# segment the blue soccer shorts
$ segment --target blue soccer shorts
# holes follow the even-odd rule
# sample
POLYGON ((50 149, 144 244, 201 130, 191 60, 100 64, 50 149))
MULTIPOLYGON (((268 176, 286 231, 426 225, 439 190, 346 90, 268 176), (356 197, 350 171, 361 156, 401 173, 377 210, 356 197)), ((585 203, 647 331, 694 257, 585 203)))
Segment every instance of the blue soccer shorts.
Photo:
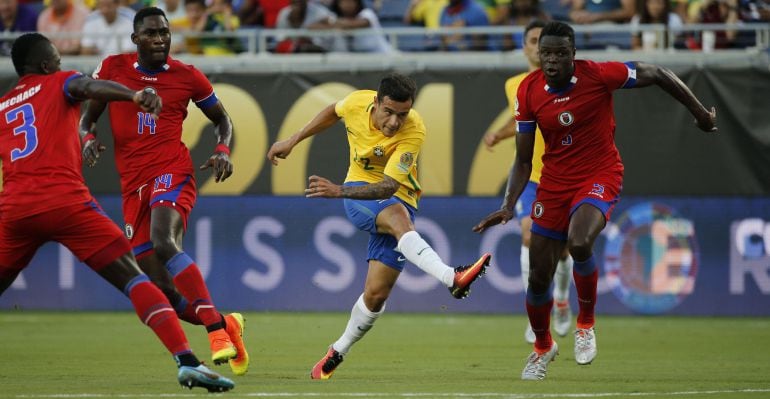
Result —
MULTIPOLYGON (((392 235, 377 233, 376 220, 378 214, 387 207, 398 204, 402 204, 407 210, 411 221, 414 222, 415 214, 416 210, 397 197, 394 196, 387 199, 375 200, 367 200, 345 199, 344 204, 345 209, 348 220, 352 223, 359 229, 370 233, 367 255, 367 262, 370 260, 377 260, 394 269, 402 271, 405 265, 406 260, 401 253, 396 250, 398 242, 392 235)), ((350 186, 357 186, 369 184, 364 182, 347 182, 343 185, 350 186)))

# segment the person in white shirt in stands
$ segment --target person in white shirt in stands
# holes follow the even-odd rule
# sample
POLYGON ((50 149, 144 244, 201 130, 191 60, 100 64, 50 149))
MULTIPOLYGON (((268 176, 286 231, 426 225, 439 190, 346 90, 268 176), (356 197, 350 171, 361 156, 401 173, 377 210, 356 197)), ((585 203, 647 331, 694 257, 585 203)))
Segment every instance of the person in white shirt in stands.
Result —
POLYGON ((81 43, 81 55, 98 55, 102 57, 126 52, 135 51, 135 46, 131 40, 131 35, 133 31, 133 17, 135 13, 132 9, 125 7, 120 7, 120 0, 98 0, 96 4, 96 10, 88 16, 83 27, 81 43))

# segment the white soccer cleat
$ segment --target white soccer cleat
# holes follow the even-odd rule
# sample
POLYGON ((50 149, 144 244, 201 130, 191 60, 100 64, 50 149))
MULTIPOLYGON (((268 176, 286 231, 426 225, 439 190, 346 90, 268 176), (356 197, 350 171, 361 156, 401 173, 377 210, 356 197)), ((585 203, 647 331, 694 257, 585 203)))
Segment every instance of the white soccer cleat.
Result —
POLYGON ((565 301, 566 302, 561 303, 557 303, 554 309, 553 313, 554 327, 554 331, 561 337, 566 336, 569 332, 571 328, 572 324, 572 315, 569 303, 565 301))
POLYGON ((553 361, 558 353, 558 344, 554 341, 550 350, 547 352, 541 355, 533 351, 529 356, 521 375, 522 380, 541 380, 545 378, 547 370, 548 364, 553 361))
POLYGON ((575 336, 575 345, 574 350, 576 362, 580 365, 585 365, 589 364, 593 361, 597 354, 596 338, 595 335, 594 328, 588 329, 577 329, 574 334, 575 336))
POLYGON ((527 323, 527 326, 524 333, 524 337, 526 342, 530 344, 534 344, 536 338, 535 334, 532 329, 531 324, 527 323))

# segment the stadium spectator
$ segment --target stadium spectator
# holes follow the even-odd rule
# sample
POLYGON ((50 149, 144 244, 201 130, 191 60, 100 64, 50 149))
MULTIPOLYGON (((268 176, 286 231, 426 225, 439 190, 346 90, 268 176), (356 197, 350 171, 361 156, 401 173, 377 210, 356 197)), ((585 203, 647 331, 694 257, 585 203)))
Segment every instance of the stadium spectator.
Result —
POLYGON ((766 22, 770 21, 770 0, 739 0, 739 17, 741 21, 754 23, 757 22, 766 22))
MULTIPOLYGON (((701 24, 737 24, 739 21, 737 3, 738 0, 701 0, 692 4, 689 9, 690 19, 692 23, 701 24)), ((687 42, 687 47, 695 50, 699 49, 708 52, 717 49, 722 49, 734 47, 737 36, 737 31, 731 30, 726 31, 722 30, 718 31, 702 31, 699 35, 691 36, 687 42)))
MULTIPOLYGON (((276 23, 276 29, 311 29, 319 23, 333 17, 333 14, 324 6, 314 3, 309 3, 308 0, 291 0, 289 6, 285 7, 279 12, 276 23)), ((328 51, 331 46, 331 41, 325 38, 293 37, 287 38, 279 38, 279 44, 278 42, 274 50, 279 53, 301 53, 308 52, 315 53, 328 51)))
POLYGON ((62 55, 76 55, 80 53, 80 36, 86 19, 90 11, 77 0, 51 0, 50 6, 43 10, 38 18, 37 25, 37 31, 43 34, 56 37, 51 40, 54 45, 62 55))
POLYGON ((234 383, 203 366, 193 353, 173 309, 165 296, 139 269, 128 242, 119 228, 109 219, 86 187, 81 171, 80 143, 77 139, 77 120, 80 115, 80 101, 91 99, 124 105, 132 101, 137 109, 156 116, 161 110, 161 98, 141 87, 136 91, 111 81, 96 81, 75 71, 60 71, 60 54, 45 36, 35 33, 19 36, 12 48, 12 61, 20 82, 0 99, 5 122, 0 128, 0 156, 3 166, 3 190, 0 194, 0 296, 9 287, 43 244, 50 241, 60 242, 94 271, 128 297, 141 321, 149 326, 178 363, 178 382, 187 387, 200 386, 210 391, 226 391, 234 387, 234 383))
POLYGON ((334 15, 313 25, 314 29, 332 29, 339 30, 341 34, 335 37, 332 46, 332 51, 351 52, 364 52, 387 53, 394 51, 384 36, 377 16, 373 10, 364 7, 363 0, 333 0, 330 9, 334 15), (368 29, 375 30, 371 34, 361 35, 349 35, 344 32, 359 29, 368 29))
POLYGON ((403 23, 407 25, 414 25, 423 26, 430 29, 433 28, 438 28, 441 26, 440 22, 441 14, 444 8, 449 4, 449 0, 412 0, 404 14, 403 23))
POLYGON ((266 28, 275 28, 278 15, 281 9, 289 5, 290 0, 245 0, 241 8, 238 13, 242 26, 260 26, 266 28))
POLYGON ((602 22, 623 23, 628 23, 635 13, 636 9, 635 0, 572 0, 572 10, 570 13, 570 19, 577 24, 594 24, 602 22))
MULTIPOLYGON (((140 88, 149 83, 165 98, 162 119, 131 106, 117 106, 110 104, 109 114, 111 130, 115 140, 115 159, 120 178, 126 232, 140 266, 163 291, 170 300, 181 319, 206 328, 214 365, 228 362, 235 375, 244 375, 248 370, 249 358, 242 339, 244 320, 241 314, 234 313, 224 316, 217 311, 197 264, 183 249, 183 238, 197 194, 193 166, 189 150, 181 140, 183 123, 189 102, 195 103, 213 124, 217 140, 213 154, 199 169, 213 168, 216 183, 227 179, 232 173, 229 145, 232 138, 232 123, 207 78, 193 66, 182 63, 168 56, 171 35, 168 23, 161 9, 150 7, 141 10, 135 15, 132 37, 137 52, 106 57, 94 73, 96 79, 116 80, 130 88, 140 88)), ((102 101, 92 100, 83 114, 80 124, 84 163, 94 167, 103 148, 92 128, 108 105, 102 101)))
POLYGON ((632 35, 631 42, 631 46, 633 50, 653 50, 657 48, 664 48, 668 46, 669 30, 681 28, 683 23, 678 14, 671 11, 671 3, 667 0, 642 0, 643 4, 640 13, 636 14, 631 20, 632 35), (639 32, 639 24, 663 24, 666 28, 662 35, 652 31, 639 32))
POLYGON ((511 8, 512 0, 476 0, 484 9, 487 14, 489 23, 491 25, 507 25, 511 15, 511 8))
MULTIPOLYGON (((530 73, 539 69, 538 43, 541 31, 545 24, 544 20, 533 20, 525 28, 523 46, 523 52, 528 64, 528 71, 508 79, 505 84, 505 91, 511 113, 511 120, 500 130, 487 132, 483 138, 484 142, 490 150, 501 141, 516 135, 516 126, 514 118, 516 113, 516 95, 521 81, 530 73)), ((541 159, 544 151, 544 142, 539 128, 536 132, 532 172, 523 192, 516 203, 515 208, 516 218, 520 221, 522 239, 520 257, 521 276, 525 287, 527 287, 530 267, 529 262, 529 251, 531 236, 532 219, 530 215, 541 173, 543 163, 541 159)), ((566 336, 571 327, 571 311, 569 301, 569 293, 572 276, 572 260, 565 250, 558 263, 554 277, 554 295, 555 306, 553 310, 554 329, 560 337, 566 336)), ((535 336, 530 324, 527 323, 524 336, 526 341, 531 344, 535 342, 535 336)))
POLYGON ((572 0, 543 0, 539 2, 539 7, 547 16, 547 20, 570 21, 570 13, 572 9, 572 0))
POLYGON ((133 51, 134 47, 129 35, 133 32, 132 20, 135 13, 132 9, 119 6, 119 0, 97 0, 97 10, 88 15, 83 28, 83 36, 81 40, 81 55, 99 55, 103 57, 109 55, 133 51))
MULTIPOLYGON (((7 32, 34 32, 37 28, 38 13, 30 6, 25 4, 19 4, 17 0, 0 0, 0 31, 7 32)), ((12 44, 13 40, 0 40, 0 55, 5 56, 10 56, 12 44)))
POLYGON ((184 5, 182 0, 158 0, 156 6, 162 10, 163 10, 168 20, 171 21, 185 17, 185 12, 184 5))
POLYGON ((698 127, 705 132, 716 132, 716 110, 705 108, 685 84, 672 72, 664 67, 638 62, 597 62, 575 59, 575 41, 573 28, 563 22, 549 22, 542 30, 539 45, 540 70, 530 73, 521 83, 516 97, 517 151, 501 208, 482 219, 472 230, 479 232, 500 223, 505 223, 514 217, 514 205, 526 186, 532 170, 535 129, 540 127, 545 143, 542 174, 531 213, 533 221, 530 249, 530 272, 526 308, 536 339, 521 376, 525 380, 545 379, 548 364, 558 354, 558 346, 550 334, 550 315, 554 300, 550 288, 558 259, 566 247, 574 260, 573 276, 577 290, 579 309, 574 349, 575 359, 579 365, 591 364, 597 354, 594 313, 597 293, 598 271, 592 245, 605 226, 619 197, 623 175, 623 165, 614 142, 615 126, 611 95, 616 89, 658 86, 685 106, 695 118, 698 127))
POLYGON ((422 118, 412 107, 416 93, 416 86, 412 78, 392 73, 382 79, 377 91, 367 90, 354 91, 342 100, 326 107, 299 131, 287 139, 274 143, 266 155, 273 165, 288 157, 294 147, 304 140, 329 129, 344 118, 350 152, 348 173, 343 185, 337 185, 323 177, 311 176, 305 193, 307 198, 343 198, 348 219, 361 230, 370 233, 367 256, 369 267, 363 293, 353 305, 350 318, 342 336, 329 347, 325 355, 311 370, 311 379, 329 379, 340 364, 354 343, 361 339, 385 310, 385 303, 407 260, 448 287, 452 296, 459 299, 467 296, 471 284, 485 271, 491 255, 485 254, 471 265, 452 268, 446 265, 414 228, 414 216, 422 193, 417 178, 417 162, 426 133, 422 118))
MULTIPOLYGON (((636 12, 636 0, 572 0, 572 9, 570 13, 570 19, 577 24, 604 25, 621 24, 628 23, 636 12)), ((578 39, 582 39, 581 47, 589 49, 621 48, 624 49, 630 48, 630 38, 627 33, 603 32, 592 32, 579 36, 578 39)))
MULTIPOLYGON (((440 21, 441 27, 466 27, 489 26, 489 20, 483 8, 473 0, 450 0, 448 5, 442 10, 440 21)), ((442 36, 442 49, 452 51, 480 51, 488 49, 488 39, 487 35, 475 34, 471 35, 455 34, 442 36)))
POLYGON ((219 6, 211 10, 207 9, 205 0, 184 0, 186 18, 170 21, 171 26, 174 31, 184 36, 184 41, 177 41, 172 44, 172 53, 185 52, 192 54, 219 55, 230 55, 240 50, 239 44, 232 38, 210 37, 200 37, 200 34, 215 32, 228 32, 234 30, 234 26, 238 25, 237 21, 232 21, 234 17, 229 10, 229 6, 219 6))

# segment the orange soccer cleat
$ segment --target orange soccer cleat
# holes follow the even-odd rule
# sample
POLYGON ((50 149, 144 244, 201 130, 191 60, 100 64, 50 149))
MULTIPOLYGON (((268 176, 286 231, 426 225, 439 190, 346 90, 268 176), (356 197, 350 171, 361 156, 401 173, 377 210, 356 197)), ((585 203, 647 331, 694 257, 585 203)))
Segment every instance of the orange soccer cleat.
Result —
POLYGON ((456 267, 453 286, 449 288, 451 295, 458 299, 461 299, 467 297, 470 291, 471 284, 478 278, 485 273, 491 259, 491 254, 485 252, 474 264, 456 267))
POLYGON ((325 356, 315 364, 310 373, 312 379, 329 379, 337 368, 343 361, 343 356, 331 347, 330 346, 325 356))
POLYGON ((237 353, 235 348, 227 333, 224 329, 220 329, 208 333, 208 335, 212 356, 212 360, 215 365, 219 365, 228 361, 228 360, 236 357, 237 353))
POLYGON ((247 373, 249 365, 249 356, 243 341, 243 333, 245 329, 245 318, 239 313, 232 313, 226 316, 225 315, 226 327, 226 331, 237 352, 237 356, 233 358, 229 359, 229 364, 233 373, 239 376, 247 373))

